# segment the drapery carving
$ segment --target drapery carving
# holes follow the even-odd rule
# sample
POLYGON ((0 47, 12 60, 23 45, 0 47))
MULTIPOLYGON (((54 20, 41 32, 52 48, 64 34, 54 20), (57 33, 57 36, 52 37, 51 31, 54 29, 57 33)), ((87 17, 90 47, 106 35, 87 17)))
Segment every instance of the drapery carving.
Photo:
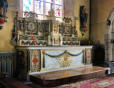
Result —
POLYGON ((78 65, 83 65, 84 57, 83 59, 84 54, 84 51, 82 50, 62 50, 52 51, 54 50, 48 51, 48 50, 44 52, 46 53, 43 53, 43 59, 44 65, 44 69, 51 69, 55 68, 68 67, 78 65))
POLYGON ((73 52, 67 51, 60 51, 57 53, 57 52, 57 50, 55 55, 54 56, 54 51, 53 53, 49 53, 47 50, 47 53, 44 54, 50 57, 56 57, 54 58, 59 57, 60 57, 65 54, 67 54, 71 56, 78 56, 84 52, 82 51, 81 51, 78 53, 74 54, 73 52), (57 54, 58 54, 57 56, 56 54, 57 54), (58 53, 61 53, 59 54, 58 53))

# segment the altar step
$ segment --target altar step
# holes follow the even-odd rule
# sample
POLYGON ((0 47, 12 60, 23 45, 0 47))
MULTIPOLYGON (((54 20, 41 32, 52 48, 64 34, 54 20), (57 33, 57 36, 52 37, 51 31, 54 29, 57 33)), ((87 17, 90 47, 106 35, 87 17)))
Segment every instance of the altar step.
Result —
POLYGON ((75 82, 87 79, 99 77, 102 77, 106 75, 106 71, 109 69, 106 68, 94 66, 89 66, 91 67, 85 67, 77 69, 73 69, 65 70, 61 71, 51 72, 40 74, 35 74, 30 76, 30 79, 33 83, 48 87, 49 86, 56 86, 69 83, 75 82))

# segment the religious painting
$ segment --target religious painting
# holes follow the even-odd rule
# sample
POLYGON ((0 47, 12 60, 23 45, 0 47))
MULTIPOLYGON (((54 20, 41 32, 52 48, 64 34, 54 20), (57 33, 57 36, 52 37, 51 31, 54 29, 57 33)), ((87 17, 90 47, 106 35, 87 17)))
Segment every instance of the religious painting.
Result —
POLYGON ((18 19, 16 23, 17 28, 18 32, 22 33, 20 34, 24 33, 29 34, 34 34, 32 33, 37 34, 38 29, 37 26, 38 23, 29 19, 30 18, 21 18, 23 19, 18 19))
POLYGON ((37 22, 28 22, 27 27, 27 31, 31 33, 37 33, 37 22))
POLYGON ((71 31, 70 27, 69 26, 65 26, 65 34, 69 34, 71 31))
POLYGON ((24 22, 23 19, 19 19, 19 21, 18 19, 16 23, 17 29, 17 30, 22 31, 24 31, 24 26, 27 26, 23 24, 25 23, 24 22))
POLYGON ((42 21, 38 23, 38 31, 41 33, 39 34, 45 37, 47 37, 49 33, 49 27, 50 23, 51 22, 47 21, 42 20, 42 21))
POLYGON ((80 9, 80 30, 82 34, 83 37, 87 31, 87 26, 88 14, 86 10, 86 7, 85 6, 81 6, 80 9))

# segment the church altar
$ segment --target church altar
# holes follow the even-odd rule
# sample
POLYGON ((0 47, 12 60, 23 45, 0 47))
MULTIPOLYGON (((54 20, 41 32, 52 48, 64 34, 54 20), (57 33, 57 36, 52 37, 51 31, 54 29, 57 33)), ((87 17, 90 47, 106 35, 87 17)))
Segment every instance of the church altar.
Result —
POLYGON ((16 55, 16 76, 21 79, 27 79, 28 75, 36 73, 51 72, 59 70, 84 67, 93 65, 92 64, 91 61, 91 54, 92 46, 80 46, 80 40, 79 40, 75 24, 75 19, 73 18, 64 17, 62 22, 60 22, 56 20, 40 20, 36 19, 36 14, 32 12, 25 12, 25 18, 22 18, 18 16, 18 12, 16 15, 15 20, 15 25, 12 36, 12 45, 13 43, 16 47, 16 55))
POLYGON ((78 68, 83 67, 90 66, 92 65, 91 60, 91 54, 92 46, 68 46, 70 47, 64 46, 60 46, 62 47, 18 47, 16 48, 17 52, 17 68, 18 76, 26 79, 27 77, 27 75, 32 74, 38 73, 51 72, 61 70, 69 69, 74 68, 78 68))

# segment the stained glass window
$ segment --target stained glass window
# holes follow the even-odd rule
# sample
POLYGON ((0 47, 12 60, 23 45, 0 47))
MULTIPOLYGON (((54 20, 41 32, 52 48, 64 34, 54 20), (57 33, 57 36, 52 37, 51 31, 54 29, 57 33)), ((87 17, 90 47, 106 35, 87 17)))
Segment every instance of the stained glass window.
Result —
POLYGON ((38 19, 41 20, 43 20, 43 15, 38 15, 38 19))
POLYGON ((33 11, 33 0, 23 0, 23 11, 33 11))
POLYGON ((34 1, 35 3, 34 2, 35 8, 35 13, 39 14, 43 14, 43 9, 44 5, 43 7, 43 1, 36 0, 34 1))
POLYGON ((45 2, 52 2, 52 0, 45 0, 45 2))
POLYGON ((62 5, 62 0, 55 0, 55 4, 62 5))
POLYGON ((62 13, 63 11, 62 10, 63 6, 62 1, 64 0, 23 0, 23 9, 24 13, 26 11, 33 11, 38 14, 38 19, 42 19, 41 20, 45 18, 48 14, 48 11, 52 9, 53 8, 55 12, 55 16, 57 17, 57 20, 62 18, 62 13))
POLYGON ((45 3, 45 15, 48 15, 48 11, 51 10, 51 3, 45 3))
POLYGON ((60 5, 55 5, 55 16, 60 17, 62 17, 62 6, 60 5))

